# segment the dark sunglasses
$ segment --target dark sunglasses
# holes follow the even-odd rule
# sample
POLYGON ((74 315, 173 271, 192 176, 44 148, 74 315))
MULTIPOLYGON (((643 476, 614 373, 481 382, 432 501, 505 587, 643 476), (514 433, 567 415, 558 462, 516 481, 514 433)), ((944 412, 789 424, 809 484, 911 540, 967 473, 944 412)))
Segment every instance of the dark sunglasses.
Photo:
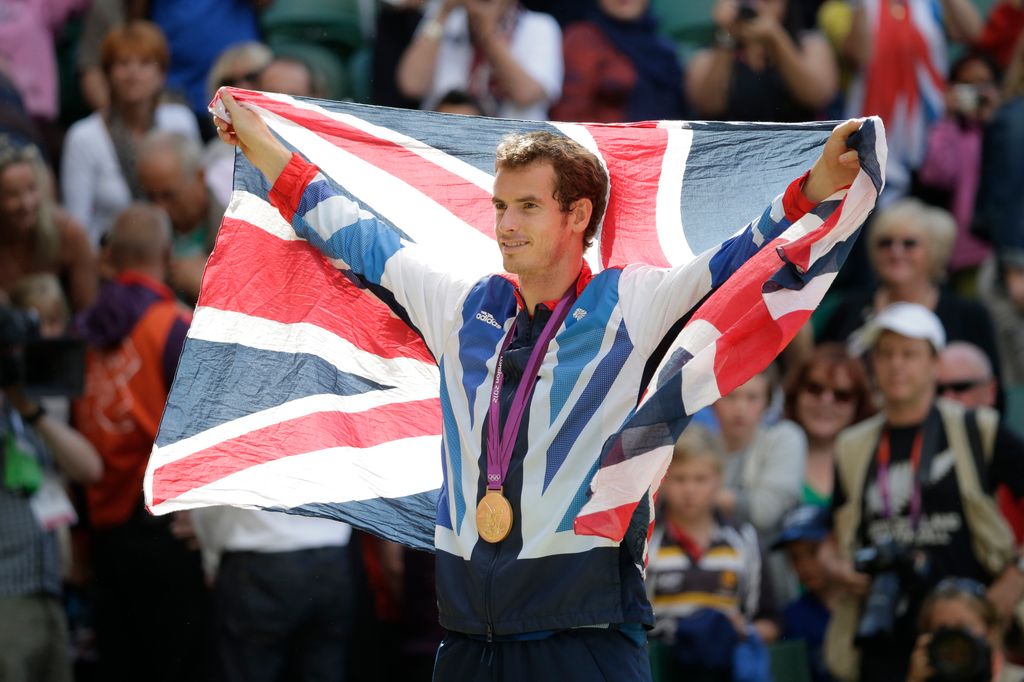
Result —
POLYGON ((937 392, 941 395, 949 392, 956 393, 964 393, 988 381, 988 379, 974 379, 970 380, 964 380, 937 384, 937 392))
POLYGON ((803 390, 813 396, 818 397, 822 396, 826 392, 831 393, 835 401, 841 403, 848 403, 853 401, 855 397, 855 391, 847 389, 837 389, 817 382, 809 381, 802 386, 803 390))
POLYGON ((253 83, 263 74, 264 68, 259 69, 231 78, 225 78, 221 80, 221 86, 234 87, 238 86, 241 83, 253 83))
POLYGON ((898 244, 905 250, 911 250, 916 248, 919 244, 919 240, 912 238, 897 239, 890 237, 883 237, 876 242, 879 249, 889 249, 898 244))

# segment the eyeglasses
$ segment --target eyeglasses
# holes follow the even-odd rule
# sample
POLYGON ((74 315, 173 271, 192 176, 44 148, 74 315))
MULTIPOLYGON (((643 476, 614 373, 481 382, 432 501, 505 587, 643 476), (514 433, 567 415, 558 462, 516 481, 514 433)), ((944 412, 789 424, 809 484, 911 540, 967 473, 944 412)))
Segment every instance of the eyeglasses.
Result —
POLYGON ((878 249, 890 249, 897 245, 899 245, 904 250, 912 250, 918 247, 920 243, 918 239, 910 238, 896 239, 892 237, 883 237, 878 240, 877 245, 878 249))
POLYGON ((990 380, 986 378, 975 379, 947 382, 937 384, 937 392, 940 394, 951 393, 963 393, 968 391, 989 381, 990 380))
POLYGON ((853 401, 855 397, 855 392, 850 389, 839 389, 832 387, 813 381, 809 381, 802 386, 803 390, 815 397, 820 397, 827 392, 831 393, 835 401, 841 403, 848 403, 853 401))

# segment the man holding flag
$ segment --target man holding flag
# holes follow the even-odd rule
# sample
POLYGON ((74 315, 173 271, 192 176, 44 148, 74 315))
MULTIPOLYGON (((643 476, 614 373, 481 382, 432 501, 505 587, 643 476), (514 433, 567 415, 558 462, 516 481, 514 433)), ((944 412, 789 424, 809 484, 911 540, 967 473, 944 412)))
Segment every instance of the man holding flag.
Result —
POLYGON ((390 299, 391 306, 419 332, 440 367, 444 481, 438 501, 435 540, 440 620, 449 632, 438 651, 434 679, 650 680, 643 627, 654 624, 643 583, 644 543, 621 541, 628 528, 639 527, 643 539, 650 522, 650 505, 624 505, 587 517, 581 514, 592 486, 615 490, 617 476, 658 481, 666 463, 650 457, 642 470, 632 452, 671 444, 687 420, 678 400, 662 408, 679 412, 654 424, 638 407, 657 368, 685 321, 712 291, 771 243, 787 258, 773 239, 823 201, 854 182, 859 170, 858 154, 845 144, 861 124, 852 120, 834 129, 815 165, 744 231, 712 252, 676 269, 633 265, 592 274, 583 257, 602 220, 608 194, 608 177, 597 157, 569 138, 545 132, 507 136, 498 147, 493 197, 496 235, 505 270, 514 275, 466 275, 438 268, 429 250, 348 197, 347 191, 278 140, 258 115, 225 92, 221 96, 228 119, 214 117, 222 140, 239 148, 272 186, 268 197, 301 239, 390 299))

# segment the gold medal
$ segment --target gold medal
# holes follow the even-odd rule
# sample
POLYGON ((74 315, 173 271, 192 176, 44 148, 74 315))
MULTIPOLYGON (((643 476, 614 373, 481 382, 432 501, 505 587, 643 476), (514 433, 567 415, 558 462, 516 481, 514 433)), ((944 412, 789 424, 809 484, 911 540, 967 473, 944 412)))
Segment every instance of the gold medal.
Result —
POLYGON ((496 543, 502 541, 509 535, 513 523, 511 503, 503 496, 501 489, 495 490, 488 489, 478 504, 476 512, 476 522, 480 538, 490 543, 496 543))

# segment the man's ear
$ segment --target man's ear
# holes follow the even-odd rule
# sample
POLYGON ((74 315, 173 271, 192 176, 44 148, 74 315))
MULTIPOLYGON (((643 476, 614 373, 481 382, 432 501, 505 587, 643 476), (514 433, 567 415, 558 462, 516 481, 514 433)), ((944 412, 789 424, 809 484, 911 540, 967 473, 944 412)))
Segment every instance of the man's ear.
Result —
POLYGON ((570 209, 570 221, 573 232, 583 233, 589 224, 593 209, 592 201, 588 198, 580 198, 574 202, 570 209))

